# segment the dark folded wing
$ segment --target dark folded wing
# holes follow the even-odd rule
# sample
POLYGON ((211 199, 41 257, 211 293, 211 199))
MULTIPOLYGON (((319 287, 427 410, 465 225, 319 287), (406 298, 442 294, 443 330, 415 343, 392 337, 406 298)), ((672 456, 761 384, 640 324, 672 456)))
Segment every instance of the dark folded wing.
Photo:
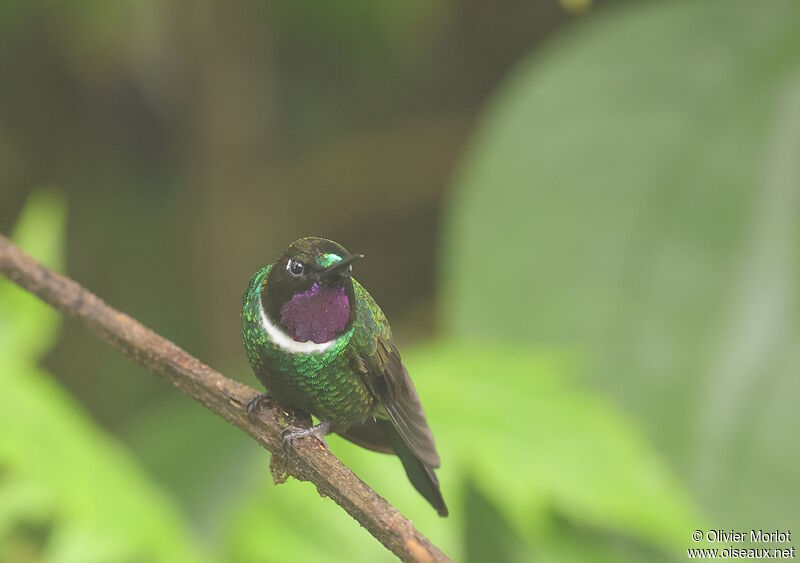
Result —
POLYGON ((440 459, 436 451, 433 436, 428 424, 416 390, 402 362, 397 349, 391 341, 379 335, 374 355, 368 356, 356 355, 355 367, 410 450, 426 465, 433 468, 440 467, 440 459))
POLYGON ((358 321, 354 335, 352 365, 381 406, 376 411, 376 416, 387 418, 414 455, 427 466, 435 468, 440 466, 440 460, 435 448, 433 436, 429 428, 416 390, 392 341, 391 330, 383 313, 369 294, 357 281, 352 280, 356 297, 358 321))

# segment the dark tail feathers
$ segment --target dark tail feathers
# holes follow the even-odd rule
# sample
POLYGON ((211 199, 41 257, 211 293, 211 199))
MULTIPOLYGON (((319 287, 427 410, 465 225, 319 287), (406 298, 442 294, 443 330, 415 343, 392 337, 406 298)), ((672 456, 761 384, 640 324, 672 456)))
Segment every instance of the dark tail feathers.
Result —
POLYGON ((438 480, 432 468, 425 465, 413 454, 400 435, 390 422, 380 424, 382 430, 395 452, 401 460, 408 477, 415 489, 436 509, 438 514, 443 517, 448 516, 449 512, 441 494, 438 480))

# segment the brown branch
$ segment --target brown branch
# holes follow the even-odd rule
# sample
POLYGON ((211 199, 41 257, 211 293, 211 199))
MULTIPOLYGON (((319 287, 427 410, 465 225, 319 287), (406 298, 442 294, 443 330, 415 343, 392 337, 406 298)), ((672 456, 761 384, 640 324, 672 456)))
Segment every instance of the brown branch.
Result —
POLYGON ((127 315, 111 307, 74 281, 49 269, 22 252, 5 237, 0 234, 0 271, 12 281, 60 311, 80 319, 91 329, 125 354, 171 383, 185 394, 204 405, 210 410, 247 433, 273 454, 273 471, 284 472, 297 478, 314 483, 321 495, 330 497, 384 545, 402 559, 408 561, 450 561, 447 557, 413 526, 411 522, 370 488, 315 439, 300 439, 293 443, 292 453, 282 451, 282 431, 292 420, 292 415, 273 402, 263 401, 258 420, 251 422, 247 415, 247 403, 259 394, 256 390, 223 376, 169 341, 155 333, 127 315))

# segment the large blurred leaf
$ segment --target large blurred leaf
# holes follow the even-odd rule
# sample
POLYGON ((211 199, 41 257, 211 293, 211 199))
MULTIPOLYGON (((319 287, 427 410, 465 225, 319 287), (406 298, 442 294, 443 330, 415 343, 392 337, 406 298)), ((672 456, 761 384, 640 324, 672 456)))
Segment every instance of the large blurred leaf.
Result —
MULTIPOLYGON (((441 520, 409 484, 397 458, 365 451, 334 437, 330 440, 332 449, 370 485, 412 519, 417 527, 456 560, 464 560, 462 537, 466 516, 463 494, 467 481, 481 492, 513 529, 513 534, 525 541, 525 553, 544 553, 550 558, 584 560, 588 553, 603 555, 602 541, 582 549, 561 522, 618 536, 621 542, 647 546, 654 551, 670 551, 684 539, 683 531, 698 521, 686 496, 630 422, 601 400, 571 384, 569 365, 554 356, 532 354, 506 347, 475 347, 441 343, 407 353, 406 360, 427 410, 443 462, 440 479, 452 516, 441 520)), ((294 559, 337 561, 376 560, 387 557, 357 524, 329 502, 320 502, 311 485, 291 482, 257 495, 232 522, 229 545, 234 561, 258 561, 275 554, 277 545, 294 559)), ((266 456, 260 462, 261 479, 268 480, 266 456)))
MULTIPOLYGON (((53 345, 60 325, 60 315, 31 294, 2 278, 0 282, 0 358, 9 356, 32 361, 53 345)), ((63 260, 60 236, 64 229, 65 205, 58 193, 41 191, 30 197, 27 205, 17 223, 14 239, 19 246, 45 264, 57 270, 62 269, 63 260)))
POLYGON ((442 478, 445 483, 459 482, 453 476, 468 477, 501 510, 518 533, 533 541, 554 531, 554 515, 580 525, 612 532, 658 546, 671 547, 682 537, 683 527, 696 518, 685 495, 632 424, 599 398, 580 389, 570 378, 573 368, 558 355, 534 354, 506 346, 439 345, 418 350, 407 358, 409 370, 415 374, 445 463, 442 478))
POLYGON ((234 429, 227 422, 178 393, 165 393, 156 404, 152 405, 126 428, 123 439, 136 453, 138 462, 160 483, 167 488, 186 513, 192 526, 205 537, 217 537, 221 527, 226 526, 231 505, 238 505, 245 496, 250 497, 251 491, 245 477, 249 472, 249 462, 256 453, 263 455, 264 451, 245 434, 234 429))
POLYGON ((723 527, 783 526, 800 520, 800 506, 787 500, 800 494, 798 426, 800 411, 792 406, 800 395, 798 340, 800 208, 800 14, 794 1, 709 1, 628 3, 580 25, 520 66, 490 106, 457 182, 444 249, 442 296, 446 301, 444 321, 452 333, 470 337, 577 346, 594 380, 646 420, 648 429, 723 527))
MULTIPOLYGON (((96 429, 58 385, 35 365, 37 358, 52 342, 57 332, 59 316, 41 303, 0 278, 0 307, 2 323, 0 334, 0 393, 4 402, 0 414, 0 561, 103 562, 167 561, 196 561, 196 555, 188 546, 186 532, 171 502, 152 486, 123 449, 96 429)), ((51 193, 32 197, 18 226, 16 239, 25 249, 50 265, 61 264, 64 204, 51 193)))
POLYGON ((396 561, 395 557, 386 550, 353 520, 330 500, 319 498, 311 484, 298 482, 293 479, 282 485, 276 487, 270 481, 268 465, 269 456, 261 453, 255 463, 256 477, 252 480, 256 493, 250 495, 229 520, 225 550, 228 560, 240 563, 258 563, 264 561, 324 561, 329 562, 372 561, 396 561))

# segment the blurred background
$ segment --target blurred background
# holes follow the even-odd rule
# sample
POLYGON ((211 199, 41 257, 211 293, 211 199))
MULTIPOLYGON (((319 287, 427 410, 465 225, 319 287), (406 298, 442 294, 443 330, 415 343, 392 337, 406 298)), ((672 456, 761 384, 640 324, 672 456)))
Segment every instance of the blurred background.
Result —
MULTIPOLYGON (((439 479, 452 516, 441 520, 408 483, 399 461, 331 439, 332 450, 450 556, 459 561, 683 561, 693 529, 800 529, 800 409, 800 14, 793 0, 595 1, 589 0, 342 2, 140 0, 65 2, 33 1, 0 3, 0 232, 230 377, 255 385, 240 342, 241 295, 252 273, 301 235, 327 236, 366 256, 355 274, 383 307, 425 406, 443 461, 439 479)), ((0 562, 288 561, 389 561, 393 556, 308 482, 272 486, 265 450, 87 332, 0 279, 0 562)))

